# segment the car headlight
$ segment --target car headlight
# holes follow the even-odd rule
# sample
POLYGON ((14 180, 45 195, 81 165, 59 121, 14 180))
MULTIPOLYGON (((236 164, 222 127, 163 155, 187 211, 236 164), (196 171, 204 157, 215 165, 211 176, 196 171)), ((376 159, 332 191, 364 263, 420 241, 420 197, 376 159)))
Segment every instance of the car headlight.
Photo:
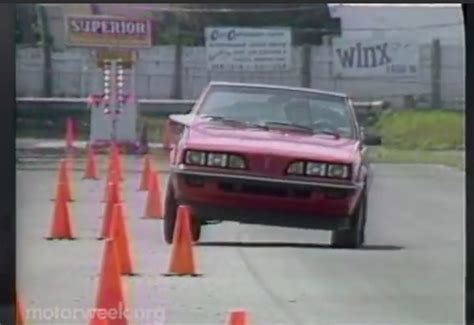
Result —
POLYGON ((208 152, 192 150, 187 150, 185 154, 185 158, 184 163, 190 165, 194 165, 225 168, 238 169, 246 169, 246 163, 243 157, 239 155, 233 154, 222 153, 214 152, 208 152))
POLYGON ((308 162, 306 165, 306 169, 305 174, 309 176, 326 176, 326 169, 327 165, 324 163, 318 163, 308 162))
POLYGON ((205 165, 206 163, 206 153, 204 152, 191 150, 187 150, 189 151, 186 151, 185 159, 185 163, 191 165, 205 165))
POLYGON ((350 175, 350 166, 342 164, 334 164, 318 162, 300 161, 296 161, 289 165, 287 170, 287 174, 292 175, 311 176, 315 176, 331 178, 347 179, 350 175))
POLYGON ((293 175, 303 175, 305 171, 304 170, 304 162, 300 161, 301 162, 295 162, 291 164, 288 168, 287 173, 293 175))
POLYGON ((242 157, 237 155, 232 154, 230 155, 229 156, 228 163, 228 167, 234 169, 245 169, 246 167, 245 161, 242 157))
POLYGON ((334 178, 340 178, 344 179, 348 177, 349 175, 349 168, 347 165, 335 164, 331 164, 328 166, 327 177, 334 178))
POLYGON ((207 165, 213 167, 226 167, 227 165, 227 160, 228 156, 227 154, 217 153, 209 153, 208 156, 207 161, 207 165))

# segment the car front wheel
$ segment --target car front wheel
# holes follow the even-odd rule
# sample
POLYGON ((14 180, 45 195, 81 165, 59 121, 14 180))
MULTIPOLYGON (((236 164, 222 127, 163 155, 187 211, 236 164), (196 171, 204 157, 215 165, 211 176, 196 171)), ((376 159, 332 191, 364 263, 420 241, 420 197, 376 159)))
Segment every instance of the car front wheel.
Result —
POLYGON ((340 248, 353 248, 351 249, 360 248, 364 244, 365 238, 365 228, 367 209, 366 210, 367 202, 366 196, 365 192, 362 196, 359 204, 355 211, 353 216, 351 216, 351 224, 349 229, 341 230, 337 230, 332 232, 331 243, 333 247, 340 248))
MULTIPOLYGON (((172 186, 171 182, 168 182, 166 191, 164 207, 164 222, 163 227, 165 243, 172 244, 177 215, 177 212, 179 204, 175 198, 174 190, 172 186)), ((191 230, 192 240, 195 242, 199 241, 201 232, 201 224, 198 218, 191 217, 191 230)))

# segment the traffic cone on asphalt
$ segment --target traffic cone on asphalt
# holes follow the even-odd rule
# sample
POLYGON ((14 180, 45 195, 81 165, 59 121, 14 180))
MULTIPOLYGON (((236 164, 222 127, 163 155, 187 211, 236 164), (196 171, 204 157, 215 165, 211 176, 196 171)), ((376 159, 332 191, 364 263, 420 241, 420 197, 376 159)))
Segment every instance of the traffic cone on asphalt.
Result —
MULTIPOLYGON (((50 235, 49 239, 74 239, 73 233, 72 218, 69 206, 67 200, 63 197, 58 197, 55 204, 53 219, 50 235)), ((63 183, 58 186, 65 186, 63 183)))
POLYGON ((158 185, 158 177, 155 171, 151 176, 150 189, 148 194, 145 213, 143 218, 148 219, 162 219, 161 198, 160 189, 158 185))
POLYGON ((57 198, 61 196, 65 197, 67 201, 73 201, 72 197, 70 180, 69 177, 67 162, 64 158, 60 161, 60 165, 58 175, 57 185, 56 192, 56 196, 53 200, 53 201, 58 199, 57 198), (62 188, 59 188, 61 184, 66 185, 62 188))
POLYGON ((146 191, 150 192, 153 186, 154 186, 153 184, 155 181, 152 176, 155 174, 156 174, 156 170, 154 164, 153 166, 153 161, 150 161, 150 170, 148 180, 147 187, 146 191))
POLYGON ((124 177, 123 176, 123 167, 122 160, 118 146, 116 144, 112 144, 109 157, 109 172, 114 171, 118 172, 118 177, 120 181, 123 181, 124 177))
POLYGON ((150 176, 152 172, 151 165, 151 159, 150 155, 145 155, 143 162, 143 166, 139 191, 147 191, 150 180, 150 176))
POLYGON ((15 315, 16 321, 16 325, 24 325, 25 323, 25 311, 22 302, 17 293, 16 298, 16 311, 15 315))
POLYGON ((117 253, 116 242, 112 239, 108 239, 105 244, 100 276, 98 293, 96 300, 96 309, 101 310, 105 310, 108 315, 110 311, 114 310, 114 316, 112 319, 108 319, 110 324, 125 325, 129 323, 124 312, 126 309, 124 289, 120 273, 118 257, 117 253))
POLYGON ((250 325, 250 319, 249 315, 247 311, 242 309, 238 309, 236 310, 231 310, 228 316, 227 325, 250 325))
POLYGON ((106 204, 104 212, 103 219, 101 234, 99 238, 100 239, 110 238, 110 227, 113 211, 114 205, 122 202, 120 199, 118 189, 118 183, 109 183, 109 193, 106 204))
POLYGON ((67 171, 66 176, 70 191, 70 193, 72 193, 74 189, 74 163, 75 165, 74 155, 73 153, 69 153, 67 156, 66 160, 67 162, 67 171))
POLYGON ((190 211, 188 206, 179 206, 178 209, 176 224, 174 230, 172 248, 168 273, 164 275, 190 275, 194 276, 198 275, 196 271, 195 261, 193 252, 192 239, 190 224, 190 211))
POLYGON ((114 184, 118 186, 117 187, 112 189, 116 190, 117 199, 120 202, 124 201, 123 200, 123 195, 122 184, 118 181, 116 173, 111 173, 108 180, 107 179, 104 195, 102 202, 103 203, 105 203, 109 201, 109 199, 111 191, 110 184, 114 184))
POLYGON ((58 183, 56 186, 56 194, 54 199, 52 199, 52 201, 65 200, 69 202, 73 201, 71 197, 70 192, 68 189, 68 188, 67 184, 63 183, 58 183))
POLYGON ((84 179, 99 180, 97 166, 96 162, 96 158, 94 153, 92 147, 89 146, 87 152, 87 157, 86 166, 83 178, 84 179))
POLYGON ((122 275, 133 275, 133 270, 131 253, 130 244, 130 238, 125 216, 124 215, 124 205, 119 203, 114 205, 114 207, 111 225, 110 238, 114 239, 116 243, 118 258, 120 266, 120 270, 122 275))

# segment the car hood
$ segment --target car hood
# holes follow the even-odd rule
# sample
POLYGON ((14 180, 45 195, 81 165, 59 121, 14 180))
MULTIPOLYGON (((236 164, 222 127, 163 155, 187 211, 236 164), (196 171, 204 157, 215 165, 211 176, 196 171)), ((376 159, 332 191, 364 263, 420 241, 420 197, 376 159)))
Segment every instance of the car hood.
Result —
POLYGON ((218 122, 210 122, 199 121, 190 123, 187 136, 186 147, 195 149, 238 152, 245 153, 253 153, 284 156, 308 159, 351 163, 358 146, 358 140, 341 138, 337 139, 329 135, 314 135, 296 131, 280 130, 265 130, 250 128, 239 128, 222 124, 218 122))

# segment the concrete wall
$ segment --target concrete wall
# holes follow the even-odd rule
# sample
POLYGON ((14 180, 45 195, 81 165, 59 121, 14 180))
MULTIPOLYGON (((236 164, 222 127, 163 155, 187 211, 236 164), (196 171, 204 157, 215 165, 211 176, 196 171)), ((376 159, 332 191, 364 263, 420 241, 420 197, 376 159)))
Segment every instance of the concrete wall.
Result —
MULTIPOLYGON (((396 107, 403 107, 405 96, 412 96, 421 103, 425 102, 429 105, 431 94, 431 47, 430 42, 420 45, 421 57, 421 71, 418 77, 399 79, 392 77, 366 78, 337 78, 332 75, 332 52, 330 44, 311 48, 311 87, 320 89, 347 93, 357 100, 377 100, 381 99, 389 101, 396 107)), ((206 70, 205 48, 200 47, 183 48, 182 90, 184 99, 195 99, 210 80, 250 82, 300 86, 302 82, 301 48, 293 48, 293 68, 288 72, 211 72, 206 70)), ((86 97, 92 93, 102 92, 102 75, 96 64, 94 57, 87 49, 69 49, 63 52, 54 52, 53 57, 53 96, 62 97, 86 97)), ((174 64, 174 46, 162 46, 140 51, 136 70, 136 93, 139 98, 168 99, 172 95, 174 64)), ((444 107, 463 108, 465 92, 464 80, 465 60, 463 47, 458 45, 441 45, 441 96, 444 107)), ((16 72, 17 96, 42 96, 43 55, 40 49, 25 48, 17 50, 16 72)))

